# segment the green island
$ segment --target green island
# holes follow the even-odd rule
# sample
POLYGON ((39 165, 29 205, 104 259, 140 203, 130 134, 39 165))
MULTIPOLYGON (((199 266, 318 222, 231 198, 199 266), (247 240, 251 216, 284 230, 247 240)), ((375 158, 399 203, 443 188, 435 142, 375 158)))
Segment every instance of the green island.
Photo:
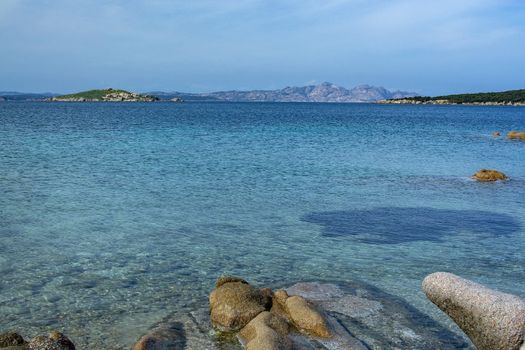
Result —
POLYGON ((514 90, 499 92, 476 93, 447 95, 434 97, 426 96, 417 96, 408 98, 390 99, 379 101, 379 103, 388 104, 455 104, 478 105, 502 105, 525 106, 525 89, 518 90, 514 90))
POLYGON ((151 102, 158 101, 160 98, 154 96, 139 94, 124 90, 108 88, 109 89, 99 89, 91 90, 70 94, 52 97, 48 99, 48 101, 71 102, 97 102, 101 101, 108 102, 151 102))

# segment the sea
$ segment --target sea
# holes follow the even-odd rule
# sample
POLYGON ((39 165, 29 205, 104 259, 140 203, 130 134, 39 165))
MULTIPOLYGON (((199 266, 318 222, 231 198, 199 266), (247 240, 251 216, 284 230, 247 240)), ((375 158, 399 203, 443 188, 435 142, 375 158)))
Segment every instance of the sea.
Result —
POLYGON ((455 332, 460 332, 444 314, 426 298, 420 287, 425 275, 445 270, 502 291, 525 297, 525 142, 508 140, 503 136, 510 130, 525 130, 525 107, 346 104, 318 103, 86 103, 0 102, 0 330, 16 330, 28 338, 57 328, 67 334, 81 349, 128 349, 150 326, 172 312, 198 305, 207 307, 207 297, 218 277, 227 274, 243 277, 255 286, 280 287, 300 281, 362 281, 402 300, 455 332), (482 167, 505 172, 511 180, 494 183, 477 183, 470 176, 482 167), (503 137, 491 136, 497 130, 503 137))

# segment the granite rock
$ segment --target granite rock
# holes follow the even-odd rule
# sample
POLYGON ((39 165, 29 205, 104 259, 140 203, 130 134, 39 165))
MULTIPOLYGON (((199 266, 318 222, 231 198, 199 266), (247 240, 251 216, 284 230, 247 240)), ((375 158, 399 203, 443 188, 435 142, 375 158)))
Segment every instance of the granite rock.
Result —
POLYGON ((295 326, 306 333, 313 336, 323 338, 331 338, 331 333, 325 320, 321 313, 307 301, 307 300, 300 296, 292 296, 287 298, 285 304, 287 313, 295 326))
POLYGON ((253 319, 239 332, 239 336, 244 344, 246 350, 292 350, 292 341, 288 338, 289 328, 288 323, 282 318, 267 311, 263 311, 253 319))
POLYGON ((472 178, 478 181, 483 182, 489 182, 507 180, 508 178, 505 174, 501 172, 496 170, 486 169, 481 169, 472 176, 472 178))
POLYGON ((439 272, 428 275, 424 280, 422 286, 425 293, 430 300, 449 316, 468 336, 479 350, 504 350, 520 349, 525 347, 525 300, 515 296, 490 289, 484 286, 450 273, 439 272))
POLYGON ((15 332, 6 332, 0 334, 0 348, 3 348, 11 346, 17 346, 26 344, 26 342, 23 338, 22 336, 15 332))
POLYGON ((170 350, 185 349, 186 344, 186 340, 182 323, 174 321, 176 322, 166 322, 154 328, 149 332, 138 340, 133 347, 133 350, 170 350))
POLYGON ((57 331, 53 331, 47 336, 38 336, 34 338, 29 342, 28 346, 30 350, 75 350, 75 346, 72 341, 63 334, 57 331))
POLYGON ((266 291, 262 291, 253 287, 244 281, 240 281, 221 283, 218 280, 219 287, 213 290, 209 297, 211 319, 214 325, 221 331, 236 331, 241 329, 256 316, 260 313, 271 308, 271 299, 266 291))

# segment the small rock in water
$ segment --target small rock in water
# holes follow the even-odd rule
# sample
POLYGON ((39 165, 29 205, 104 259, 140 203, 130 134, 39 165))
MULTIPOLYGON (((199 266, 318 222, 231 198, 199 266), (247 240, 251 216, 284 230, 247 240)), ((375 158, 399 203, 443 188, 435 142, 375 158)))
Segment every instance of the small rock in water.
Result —
POLYGON ((63 334, 57 331, 53 331, 47 336, 38 336, 32 339, 29 343, 29 350, 75 350, 74 344, 63 334))
POLYGON ((486 169, 481 169, 472 176, 472 178, 478 181, 485 182, 489 182, 501 180, 507 180, 508 178, 505 174, 501 172, 496 170, 486 169))
POLYGON ((508 131, 507 137, 508 139, 521 140, 525 141, 525 132, 510 131, 509 133, 508 131))
POLYGON ((19 346, 26 344, 26 342, 23 338, 22 336, 15 332, 6 332, 0 334, 0 348, 19 346))
POLYGON ((516 350, 525 348, 525 300, 516 296, 493 290, 471 281, 462 278, 450 273, 438 272, 428 275, 424 280, 422 286, 427 297, 443 311, 452 318, 457 325, 465 332, 479 350, 516 350))
POLYGON ((498 131, 496 131, 492 133, 493 138, 494 137, 498 137, 501 136, 501 133, 498 131))
POLYGON ((267 291, 262 291, 251 286, 243 280, 237 280, 233 277, 222 277, 217 283, 219 286, 211 292, 209 298, 211 319, 215 326, 223 331, 236 331, 242 328, 256 316, 263 311, 271 309, 271 299, 268 295, 267 291))

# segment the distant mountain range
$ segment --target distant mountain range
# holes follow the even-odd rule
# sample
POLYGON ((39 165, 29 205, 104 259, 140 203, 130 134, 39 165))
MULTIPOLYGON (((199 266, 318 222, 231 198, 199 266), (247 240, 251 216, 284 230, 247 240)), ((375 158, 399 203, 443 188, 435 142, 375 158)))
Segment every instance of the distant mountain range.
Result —
POLYGON ((312 85, 300 87, 287 87, 276 90, 222 91, 207 93, 162 92, 158 91, 147 92, 146 94, 158 97, 164 100, 179 97, 187 101, 218 101, 241 102, 350 102, 374 102, 387 99, 404 98, 418 96, 416 92, 396 91, 390 91, 382 87, 376 87, 368 85, 360 85, 353 88, 349 89, 327 82, 317 85, 312 85))
MULTIPOLYGON (((223 91, 204 93, 169 92, 157 91, 145 92, 145 94, 157 97, 162 100, 169 100, 175 98, 181 98, 186 101, 216 101, 239 102, 338 102, 342 103, 353 102, 376 102, 382 100, 414 97, 419 95, 413 92, 399 91, 391 91, 384 88, 367 85, 360 85, 353 88, 349 89, 327 82, 317 85, 311 85, 300 87, 287 87, 275 90, 223 91)), ((40 93, 0 92, 0 100, 44 100, 59 95, 52 93, 40 93)))

